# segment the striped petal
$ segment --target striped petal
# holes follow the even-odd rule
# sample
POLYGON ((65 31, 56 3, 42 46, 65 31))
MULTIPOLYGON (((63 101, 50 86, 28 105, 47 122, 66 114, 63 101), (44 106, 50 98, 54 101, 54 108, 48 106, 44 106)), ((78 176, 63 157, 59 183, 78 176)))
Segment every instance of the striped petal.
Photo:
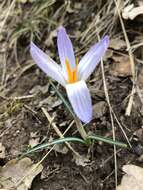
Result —
POLYGON ((92 117, 92 106, 91 97, 88 89, 85 82, 83 81, 78 81, 78 82, 71 84, 66 85, 66 89, 69 100, 72 106, 75 113, 78 117, 79 119, 85 123, 89 123, 91 121, 92 117))
POLYGON ((31 41, 30 48, 30 52, 32 57, 35 62, 40 68, 43 72, 44 72, 50 77, 58 82, 62 85, 65 86, 65 80, 62 74, 62 68, 47 55, 41 50, 32 42, 31 41))
POLYGON ((105 36, 102 40, 90 48, 90 49, 83 57, 79 63, 78 68, 78 72, 79 76, 82 80, 86 80, 91 74, 93 72, 97 65, 100 61, 102 57, 105 53, 106 49, 107 50, 109 43, 109 37, 107 36, 105 36))
POLYGON ((71 69, 74 69, 76 65, 75 62, 75 58, 72 44, 70 38, 68 36, 64 27, 60 26, 58 30, 57 39, 57 41, 58 51, 61 63, 64 70, 66 73, 66 67, 65 63, 66 59, 68 59, 71 69))

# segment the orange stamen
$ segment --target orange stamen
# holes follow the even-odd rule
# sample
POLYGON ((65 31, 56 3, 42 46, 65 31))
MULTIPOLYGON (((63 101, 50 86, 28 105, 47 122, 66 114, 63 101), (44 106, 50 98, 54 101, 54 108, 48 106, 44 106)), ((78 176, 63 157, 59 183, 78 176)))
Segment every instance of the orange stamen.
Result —
POLYGON ((68 78, 68 83, 73 83, 77 82, 77 69, 78 63, 78 59, 76 59, 76 66, 74 70, 71 69, 68 59, 66 58, 65 62, 67 70, 68 78))
POLYGON ((77 80, 77 74, 78 62, 78 58, 76 58, 76 66, 73 72, 73 81, 76 82, 77 80))
POLYGON ((71 83, 72 83, 72 73, 68 59, 67 60, 67 57, 65 61, 67 70, 68 78, 68 82, 71 83))

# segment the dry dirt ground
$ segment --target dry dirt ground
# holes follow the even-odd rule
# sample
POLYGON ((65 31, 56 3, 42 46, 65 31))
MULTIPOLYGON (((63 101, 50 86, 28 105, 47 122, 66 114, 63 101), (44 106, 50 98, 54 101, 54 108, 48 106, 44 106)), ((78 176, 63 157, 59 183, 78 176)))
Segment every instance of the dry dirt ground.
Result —
MULTIPOLYGON (((38 23, 32 31, 32 27, 19 35, 18 26, 24 29, 29 26, 27 22, 28 18, 26 11, 28 12, 36 1, 23 3, 18 3, 14 6, 14 10, 20 10, 19 13, 11 14, 7 19, 1 39, 1 63, 0 67, 1 71, 0 104, 0 141, 5 148, 5 157, 0 159, 0 165, 2 166, 12 159, 16 158, 28 149, 28 147, 34 143, 48 142, 49 139, 56 139, 58 136, 53 129, 41 109, 41 106, 45 108, 61 131, 64 132, 72 121, 72 116, 58 96, 51 84, 48 77, 41 71, 37 67, 33 62, 30 56, 29 49, 30 37, 45 51, 51 55, 56 61, 58 56, 56 48, 56 29, 59 24, 63 24, 67 29, 71 37, 75 47, 76 53, 79 58, 83 55, 90 46, 97 41, 96 28, 100 35, 109 34, 111 40, 115 39, 111 45, 105 57, 104 64, 106 82, 112 107, 133 148, 126 149, 117 147, 117 163, 118 183, 120 183, 123 174, 122 170, 122 166, 128 163, 134 164, 143 167, 143 119, 143 109, 141 93, 135 92, 130 116, 126 116, 125 114, 133 84, 130 69, 128 54, 124 37, 118 16, 115 12, 116 8, 114 2, 106 1, 99 1, 100 3, 91 0, 89 1, 57 1, 47 7, 43 17, 48 16, 46 21, 42 18, 36 17, 38 23), (36 33, 37 29, 41 34, 36 33), (67 6, 66 2, 70 2, 67 6)), ((89 159, 85 166, 78 165, 75 160, 72 152, 67 149, 65 145, 57 146, 47 157, 42 163, 44 167, 42 173, 35 178, 32 184, 31 190, 108 190, 115 189, 115 169, 114 150, 112 145, 107 144, 96 141, 89 147, 76 143, 70 143, 74 149, 81 155, 89 159)), ((92 122, 85 126, 86 132, 112 138, 112 128, 109 110, 104 91, 101 68, 100 64, 87 83, 92 96, 94 113, 92 122)), ((142 16, 139 16, 132 21, 128 20, 124 21, 127 33, 132 45, 139 43, 142 36, 143 29, 141 26, 143 22, 142 16)), ((136 84, 141 90, 143 85, 142 70, 142 48, 140 45, 134 52, 135 65, 136 69, 136 84)), ((127 143, 125 136, 113 117, 117 140, 127 143)), ((48 149, 28 155, 34 162, 39 162, 51 147, 48 149)), ((66 135, 79 137, 75 124, 74 123, 66 135)), ((61 93, 67 99, 64 89, 55 82, 53 83, 61 93)))

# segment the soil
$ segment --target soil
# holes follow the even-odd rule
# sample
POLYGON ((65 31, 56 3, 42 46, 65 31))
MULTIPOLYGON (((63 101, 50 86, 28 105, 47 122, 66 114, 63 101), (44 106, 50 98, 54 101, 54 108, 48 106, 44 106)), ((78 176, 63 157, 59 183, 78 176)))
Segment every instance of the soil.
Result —
MULTIPOLYGON (((6 149, 6 157, 0 160, 1 167, 10 160, 16 158, 28 149, 30 139, 34 138, 38 138, 39 142, 46 142, 52 138, 59 138, 50 125, 40 107, 45 107, 51 117, 54 116, 54 121, 61 131, 64 132, 72 120, 72 115, 69 113, 49 82, 49 78, 34 65, 24 70, 23 67, 17 67, 17 62, 12 65, 16 68, 13 75, 11 74, 7 80, 6 87, 3 95, 0 96, 0 135, 0 141, 6 149), (32 134, 36 134, 36 137, 32 137, 32 134), (21 97, 20 99, 10 97, 21 97), (32 95, 31 97, 27 97, 27 95, 32 95)), ((85 166, 77 165, 74 158, 73 154, 69 149, 66 153, 62 153, 62 146, 59 146, 60 151, 53 150, 48 156, 43 163, 44 168, 41 174, 34 179, 31 190, 108 190, 115 189, 115 177, 114 154, 114 149, 112 145, 107 144, 96 141, 89 147, 82 145, 79 143, 70 143, 77 152, 85 158, 89 159, 85 166)), ((129 76, 116 76, 110 72, 112 68, 112 58, 106 59, 105 64, 105 75, 110 99, 112 107, 118 119, 123 127, 132 146, 132 148, 121 148, 117 147, 117 161, 118 183, 120 183, 123 174, 122 170, 122 166, 128 163, 134 164, 143 167, 143 132, 142 105, 137 94, 134 95, 134 101, 130 117, 125 115, 125 113, 132 87, 132 78, 129 76)), ((105 97, 101 69, 99 65, 88 82, 88 86, 91 92, 93 103, 94 113, 92 122, 86 126, 86 132, 112 138, 112 129, 109 108, 105 97)), ((47 152, 48 149, 28 155, 35 162, 40 161, 47 152)), ((114 121, 117 140, 127 143, 122 131, 115 120, 114 121)), ((79 137, 75 124, 74 124, 68 132, 67 136, 74 136, 79 137)), ((73 28, 72 13, 69 13, 68 18, 70 18, 71 30, 69 26, 69 32, 73 33, 73 28)), ((78 21, 84 22, 83 15, 79 14, 79 18, 75 17, 76 28, 78 26, 78 21)), ((62 94, 66 97, 64 89, 55 82, 54 83, 62 94)), ((27 57, 21 61, 29 60, 29 53, 27 53, 27 57)), ((21 51, 19 54, 19 58, 22 53, 21 51)), ((7 66, 10 65, 9 61, 7 66)), ((14 62, 14 60, 9 60, 14 62)))
MULTIPOLYGON (((92 146, 88 148, 86 146, 71 143, 76 151, 78 151, 80 155, 88 156, 90 160, 86 166, 77 166, 70 151, 68 153, 64 154, 53 151, 46 159, 43 163, 44 167, 42 174, 42 178, 38 177, 34 180, 31 190, 50 190, 70 189, 74 190, 95 189, 114 189, 115 184, 114 171, 114 161, 113 146, 98 142, 95 142, 92 146)), ((38 102, 42 101, 43 97, 40 92, 35 98, 11 102, 11 100, 3 100, 1 106, 9 108, 9 113, 4 116, 4 126, 0 128, 1 135, 2 133, 1 140, 6 149, 6 158, 2 161, 2 165, 9 160, 18 156, 27 149, 29 142, 31 132, 37 133, 41 140, 45 137, 45 142, 52 137, 56 136, 49 126, 43 114, 38 106, 38 102), (15 104, 15 109, 11 111, 8 104, 15 104), (27 109, 26 105, 36 112, 35 114, 29 109, 27 109), (8 120, 5 120, 6 116, 8 120)), ((121 169, 123 165, 129 163, 136 164, 143 167, 141 156, 143 152, 142 145, 142 138, 136 137, 135 140, 133 134, 141 128, 142 124, 142 117, 134 106, 130 117, 126 117, 124 113, 125 109, 123 102, 131 89, 131 83, 130 78, 113 78, 107 70, 106 77, 110 96, 111 104, 121 123, 125 126, 125 130, 133 145, 133 149, 131 150, 121 148, 117 148, 118 181, 120 181, 122 175, 122 171, 121 169)), ((99 135, 108 136, 112 137, 112 131, 110 117, 108 107, 104 97, 104 93, 101 76, 101 71, 99 67, 94 78, 95 80, 95 93, 92 89, 93 102, 94 106, 102 102, 105 107, 104 112, 101 112, 100 117, 97 116, 95 112, 99 111, 100 108, 94 112, 95 118, 86 128, 90 133, 101 134, 99 135)), ((34 73, 25 73, 17 83, 14 91, 19 92, 22 94, 26 94, 33 86, 38 84, 44 79, 40 78, 34 73)), ((62 103, 61 105, 53 109, 51 113, 56 111, 58 115, 58 119, 64 123, 66 121, 66 117, 63 121, 63 115, 59 114, 60 113, 66 114, 64 110, 65 109, 62 103)), ((36 162, 38 161, 46 154, 47 149, 29 156, 36 162)), ((125 143, 125 138, 115 122, 116 130, 116 138, 125 143)), ((69 133, 70 135, 75 130, 75 126, 73 126, 69 133)), ((66 127, 66 125, 58 128, 62 131, 67 128, 66 127)), ((49 104, 44 104, 45 108, 48 108, 49 104)), ((41 84, 42 88, 46 84, 41 84)), ((47 91, 44 96, 47 97, 47 91)), ((53 89, 49 87, 49 91, 53 89)), ((45 80, 48 84, 48 79, 45 80)), ((89 88, 91 85, 89 81, 89 88)), ((70 113, 68 117, 71 118, 70 113)), ((75 135, 79 136, 77 132, 75 135)), ((51 102, 51 106, 54 102, 51 102)), ((93 88, 93 81, 92 86, 93 88)))

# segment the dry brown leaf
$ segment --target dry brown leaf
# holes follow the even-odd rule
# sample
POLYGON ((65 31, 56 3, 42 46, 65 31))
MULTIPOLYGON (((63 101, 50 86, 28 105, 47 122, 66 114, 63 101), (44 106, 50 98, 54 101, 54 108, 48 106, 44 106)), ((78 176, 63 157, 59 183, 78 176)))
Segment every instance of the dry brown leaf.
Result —
POLYGON ((93 119, 96 118, 100 118, 105 114, 107 109, 107 104, 103 101, 101 101, 99 102, 94 105, 93 106, 93 119))
POLYGON ((143 14, 143 5, 136 7, 134 7, 134 4, 130 4, 132 5, 129 5, 123 9, 122 16, 123 18, 127 20, 128 19, 132 20, 139 15, 143 14))
POLYGON ((14 159, 10 161, 4 166, 1 168, 0 169, 0 188, 4 188, 9 190, 13 188, 13 189, 20 190, 28 190, 31 186, 33 179, 42 171, 43 167, 44 166, 40 165, 36 168, 36 164, 33 164, 30 158, 23 158, 22 160, 18 160, 14 159), (21 182, 17 188, 16 187, 18 182, 24 177, 25 175, 25 177, 22 182, 21 182))
POLYGON ((117 56, 114 55, 112 58, 113 60, 113 64, 111 69, 111 73, 115 76, 119 76, 123 77, 130 76, 132 75, 130 63, 129 57, 127 56, 121 56, 117 55, 119 56, 115 55, 117 56))
MULTIPOLYGON (((56 144, 53 146, 53 150, 55 150, 55 151, 63 154, 67 154, 69 149, 63 144, 56 144)), ((50 136, 49 139, 49 141, 53 141, 54 140, 52 136, 50 136)))
POLYGON ((141 129, 137 129, 133 134, 134 135, 138 138, 139 141, 142 141, 143 137, 143 128, 139 128, 141 129))
POLYGON ((116 50, 120 50, 124 48, 126 48, 126 44, 124 40, 118 38, 114 38, 110 40, 110 44, 109 47, 115 49, 116 50))
POLYGON ((39 137, 37 138, 33 138, 29 140, 29 144, 31 148, 32 148, 39 144, 39 143, 40 138, 39 137))
POLYGON ((114 52, 112 51, 114 50, 108 49, 106 53, 105 58, 106 59, 112 58, 114 52))
POLYGON ((73 154, 73 159, 75 162, 77 166, 83 166, 84 167, 91 164, 90 159, 89 161, 89 157, 88 159, 85 155, 80 155, 82 156, 78 157, 77 156, 73 154))
POLYGON ((68 150, 68 148, 62 144, 55 144, 53 148, 55 151, 63 154, 67 154, 68 150))
POLYGON ((122 169, 123 169, 123 170, 126 174, 123 176, 120 186, 118 186, 118 190, 143 190, 143 168, 139 167, 140 166, 130 165, 124 165, 122 169))

